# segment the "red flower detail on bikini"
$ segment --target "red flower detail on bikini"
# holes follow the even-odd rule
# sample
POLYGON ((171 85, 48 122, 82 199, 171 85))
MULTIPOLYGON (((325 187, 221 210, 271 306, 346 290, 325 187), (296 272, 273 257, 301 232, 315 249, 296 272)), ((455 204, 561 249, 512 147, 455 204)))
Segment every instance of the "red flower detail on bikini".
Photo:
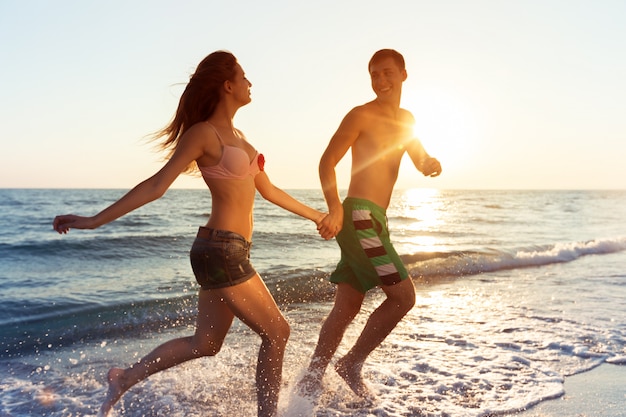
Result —
POLYGON ((260 170, 260 171, 264 171, 265 159, 263 154, 259 154, 258 157, 257 162, 258 160, 258 166, 260 170))

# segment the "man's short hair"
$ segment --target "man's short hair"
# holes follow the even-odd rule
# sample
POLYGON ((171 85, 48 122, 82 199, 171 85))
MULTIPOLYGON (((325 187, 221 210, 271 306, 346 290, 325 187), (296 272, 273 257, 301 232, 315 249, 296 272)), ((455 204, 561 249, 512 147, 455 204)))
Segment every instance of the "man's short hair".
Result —
POLYGON ((400 53, 393 49, 382 49, 374 53, 374 54, 370 60, 368 66, 368 71, 374 63, 387 58, 392 58, 401 71, 405 69, 405 61, 403 57, 400 53))

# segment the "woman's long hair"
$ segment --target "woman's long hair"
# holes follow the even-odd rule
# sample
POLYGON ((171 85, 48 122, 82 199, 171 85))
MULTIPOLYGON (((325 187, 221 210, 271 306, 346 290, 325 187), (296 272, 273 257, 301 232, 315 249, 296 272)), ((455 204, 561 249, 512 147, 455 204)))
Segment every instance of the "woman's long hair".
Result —
MULTIPOLYGON (((158 144, 159 149, 168 151, 167 159, 173 154, 180 138, 190 127, 199 122, 207 120, 214 112, 222 96, 222 88, 225 82, 234 79, 237 60, 232 53, 225 51, 217 51, 210 54, 201 61, 182 94, 174 117, 168 125, 154 135, 155 140, 166 138, 158 144)), ((184 172, 190 173, 196 169, 196 164, 190 164, 184 172)))

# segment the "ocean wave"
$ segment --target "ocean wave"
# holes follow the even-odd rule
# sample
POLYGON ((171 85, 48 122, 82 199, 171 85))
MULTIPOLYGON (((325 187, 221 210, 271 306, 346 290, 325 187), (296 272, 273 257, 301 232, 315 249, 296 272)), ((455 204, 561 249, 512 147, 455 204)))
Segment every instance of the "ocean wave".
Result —
MULTIPOLYGON (((129 233, 108 235, 103 233, 96 235, 83 234, 61 239, 54 237, 47 239, 25 239, 19 242, 5 243, 0 242, 0 256, 5 260, 12 258, 21 259, 34 257, 63 256, 70 254, 75 257, 81 255, 94 260, 146 257, 175 252, 188 253, 194 238, 194 234, 180 235, 154 232, 156 233, 129 233)), ((275 248, 299 246, 316 245, 320 244, 319 237, 314 232, 293 233, 283 231, 279 232, 255 232, 253 242, 260 248, 266 247, 275 248)))
POLYGON ((505 270, 543 266, 547 265, 574 261, 584 256, 608 254, 626 250, 626 237, 616 237, 614 238, 598 239, 582 242, 575 242, 557 243, 529 248, 506 250, 479 251, 439 252, 428 252, 402 256, 404 261, 408 264, 412 276, 424 278, 433 277, 458 277, 505 270))
POLYGON ((72 255, 70 256, 86 255, 91 259, 104 259, 128 257, 132 258, 153 256, 164 251, 180 250, 188 251, 191 241, 189 237, 181 237, 170 235, 123 235, 114 237, 100 236, 96 238, 88 237, 69 239, 30 240, 19 243, 7 244, 0 243, 0 252, 5 260, 10 257, 21 259, 32 257, 63 256, 72 255))
MULTIPOLYGON (((0 323, 0 357, 11 357, 15 355, 36 353, 41 350, 71 345, 78 342, 120 337, 129 333, 138 336, 144 333, 174 327, 190 325, 194 323, 197 310, 195 294, 156 299, 146 299, 131 302, 127 301, 105 303, 87 302, 81 303, 71 299, 64 300, 57 298, 53 305, 42 299, 38 302, 33 300, 16 302, 12 305, 5 305, 4 308, 13 308, 15 314, 8 314, 10 318, 0 323)), ((263 279, 278 304, 283 307, 291 304, 326 301, 331 300, 334 293, 334 286, 325 279, 328 273, 321 270, 296 269, 263 275, 263 279)))
MULTIPOLYGON (((118 337, 129 331, 134 334, 171 327, 191 324, 196 316, 196 295, 183 295, 160 299, 143 299, 135 302, 121 301, 116 304, 102 304, 91 301, 62 303, 58 298, 53 305, 32 305, 27 309, 30 313, 25 316, 23 304, 16 299, 14 313, 7 314, 14 319, 0 324, 0 357, 35 351, 56 346, 67 346, 78 341, 118 337)), ((502 270, 533 267, 573 261, 587 255, 609 254, 626 250, 626 237, 579 242, 557 243, 529 248, 519 248, 511 250, 490 250, 446 252, 428 252, 403 255, 403 260, 408 266, 412 277, 427 280, 437 277, 457 278, 502 270)), ((261 275, 280 307, 300 303, 330 301, 334 295, 334 287, 327 279, 333 265, 325 265, 317 269, 296 268, 292 269, 274 269, 261 275)), ((171 236, 139 237, 127 237, 122 238, 108 238, 104 244, 110 248, 99 256, 114 256, 113 247, 119 244, 120 253, 130 246, 137 257, 137 241, 143 242, 144 249, 149 252, 149 241, 161 246, 163 240, 176 241, 171 236)), ((58 242, 52 245, 40 245, 39 249, 55 253, 61 251, 71 251, 91 245, 98 247, 103 244, 101 239, 79 242, 58 242)), ((34 249, 22 246, 21 250, 29 251, 34 249)), ((4 309, 12 307, 5 304, 4 309)))
POLYGON ((193 323, 195 319, 195 297, 191 296, 163 299, 144 300, 139 302, 105 305, 94 303, 78 305, 57 303, 54 307, 33 316, 13 320, 0 326, 0 357, 10 357, 23 354, 31 354, 46 349, 70 346, 75 343, 106 338, 122 337, 128 333, 138 336, 144 333, 171 327, 176 327, 193 323))

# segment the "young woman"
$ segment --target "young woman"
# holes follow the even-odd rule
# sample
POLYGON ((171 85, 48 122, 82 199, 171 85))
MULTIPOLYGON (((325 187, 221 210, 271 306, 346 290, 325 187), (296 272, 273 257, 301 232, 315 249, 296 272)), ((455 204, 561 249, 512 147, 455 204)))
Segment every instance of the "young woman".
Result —
POLYGON ((287 210, 320 224, 324 214, 299 202, 272 184, 264 171, 264 159, 232 123, 237 110, 250 102, 250 83, 234 56, 230 52, 218 51, 209 55, 200 63, 182 94, 174 120, 156 136, 163 139, 161 147, 169 152, 169 159, 156 174, 136 186, 119 200, 94 216, 61 215, 54 219, 53 228, 62 235, 72 229, 93 229, 110 222, 162 196, 179 174, 199 169, 212 195, 212 209, 208 223, 199 229, 190 254, 192 268, 200 287, 195 335, 167 341, 129 368, 112 368, 108 374, 108 394, 101 408, 101 414, 106 416, 117 401, 130 387, 155 373, 195 358, 217 355, 235 316, 261 336, 256 375, 258 416, 275 416, 277 408, 284 353, 290 330, 289 326, 262 280, 249 261, 250 244, 253 228, 253 206, 256 189, 267 200, 287 210))

